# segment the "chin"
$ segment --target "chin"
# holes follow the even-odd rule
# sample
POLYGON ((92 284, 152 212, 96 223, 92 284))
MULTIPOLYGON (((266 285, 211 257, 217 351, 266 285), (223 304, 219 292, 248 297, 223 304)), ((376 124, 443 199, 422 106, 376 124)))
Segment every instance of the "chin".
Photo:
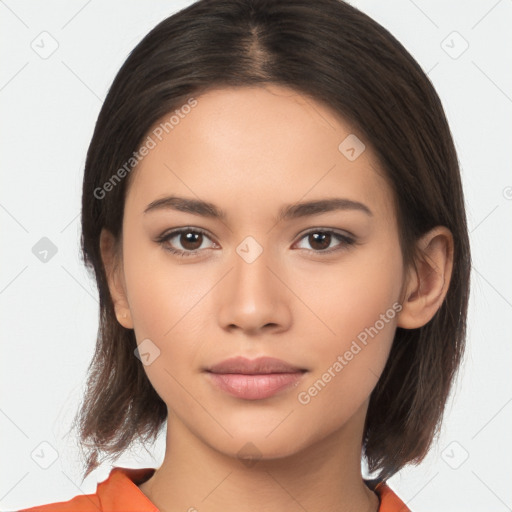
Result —
POLYGON ((292 435, 289 427, 278 433, 279 427, 269 435, 269 428, 259 431, 252 429, 244 431, 238 427, 237 432, 231 431, 233 437, 226 436, 211 438, 211 436, 203 437, 203 440, 212 448, 216 451, 230 457, 239 459, 241 463, 251 468, 258 461, 269 461, 293 456, 309 446, 314 441, 304 437, 304 431, 297 425, 294 429, 296 435, 292 435))

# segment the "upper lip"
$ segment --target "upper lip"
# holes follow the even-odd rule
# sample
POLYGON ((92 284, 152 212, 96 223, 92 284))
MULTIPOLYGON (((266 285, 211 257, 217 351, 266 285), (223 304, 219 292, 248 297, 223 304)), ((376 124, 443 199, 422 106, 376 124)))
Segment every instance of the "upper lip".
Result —
POLYGON ((230 373, 233 374, 245 374, 252 375, 259 374, 282 373, 293 373, 306 371, 306 370, 290 364, 282 360, 270 357, 260 357, 252 360, 240 356, 227 359, 206 369, 208 371, 213 373, 224 374, 230 373))

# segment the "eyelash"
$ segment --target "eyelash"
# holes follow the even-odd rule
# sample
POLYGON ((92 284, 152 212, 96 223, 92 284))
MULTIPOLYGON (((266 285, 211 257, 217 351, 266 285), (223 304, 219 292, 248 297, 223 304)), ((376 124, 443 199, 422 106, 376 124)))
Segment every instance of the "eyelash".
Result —
MULTIPOLYGON (((177 250, 165 244, 177 235, 185 233, 191 233, 202 234, 209 238, 208 234, 204 230, 197 228, 181 228, 162 235, 156 239, 156 242, 160 244, 164 249, 180 257, 187 257, 194 256, 203 250, 201 249, 197 249, 193 251, 189 251, 177 250)), ((303 234, 299 240, 300 241, 309 235, 314 233, 318 233, 334 235, 341 243, 337 247, 320 251, 310 250, 314 253, 319 254, 331 254, 340 250, 347 249, 356 243, 355 239, 339 233, 335 231, 326 229, 324 230, 316 228, 303 234)))

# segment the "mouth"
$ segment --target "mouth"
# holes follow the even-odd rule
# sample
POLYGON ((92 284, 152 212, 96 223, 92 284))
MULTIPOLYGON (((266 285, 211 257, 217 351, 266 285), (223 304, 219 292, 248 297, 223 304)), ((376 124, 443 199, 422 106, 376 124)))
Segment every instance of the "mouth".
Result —
POLYGON ((307 370, 290 364, 282 360, 270 357, 261 357, 251 360, 241 356, 227 359, 206 369, 206 371, 217 374, 234 374, 255 375, 279 373, 295 373, 307 370))
POLYGON ((235 397, 247 400, 259 400, 271 397, 284 389, 297 386, 302 379, 307 370, 278 359, 267 357, 262 357, 252 360, 241 357, 236 357, 225 360, 206 369, 207 376, 212 384, 217 388, 235 397))

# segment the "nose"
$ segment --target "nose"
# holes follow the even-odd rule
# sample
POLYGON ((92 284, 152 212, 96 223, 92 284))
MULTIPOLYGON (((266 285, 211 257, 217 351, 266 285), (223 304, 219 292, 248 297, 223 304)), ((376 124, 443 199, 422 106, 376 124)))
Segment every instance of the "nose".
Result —
MULTIPOLYGON (((263 250, 255 259, 246 256, 242 249, 234 254, 232 269, 221 284, 218 296, 219 303, 218 314, 219 323, 222 328, 228 330, 240 330, 248 334, 255 335, 264 332, 278 332, 288 329, 291 321, 291 314, 289 300, 293 295, 286 285, 285 271, 270 251, 263 250)), ((255 251, 253 246, 249 251, 255 251)))

